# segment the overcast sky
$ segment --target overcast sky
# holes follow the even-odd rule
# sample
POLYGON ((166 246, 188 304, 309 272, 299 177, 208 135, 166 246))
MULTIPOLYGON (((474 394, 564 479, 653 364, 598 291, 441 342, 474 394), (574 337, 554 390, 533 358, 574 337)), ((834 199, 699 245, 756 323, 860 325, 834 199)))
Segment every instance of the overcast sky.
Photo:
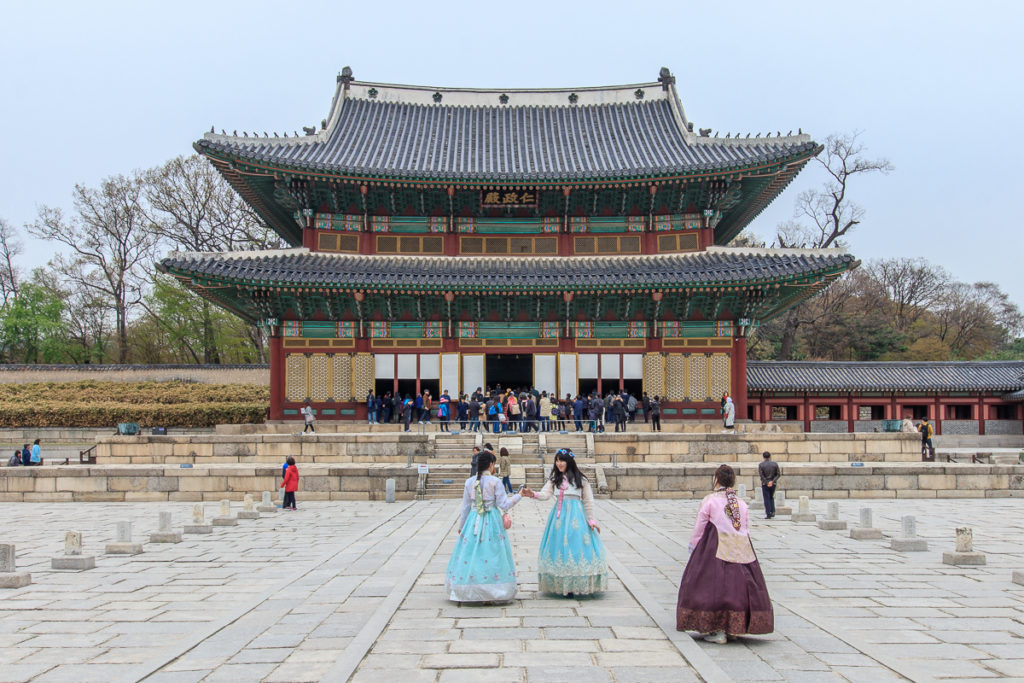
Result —
MULTIPOLYGON (((69 206, 73 184, 96 185, 104 176, 150 167, 192 150, 191 144, 209 129, 287 131, 318 124, 326 115, 339 69, 351 64, 356 79, 441 86, 516 87, 586 86, 654 81, 661 65, 672 69, 687 114, 697 127, 757 133, 802 129, 821 142, 829 133, 859 131, 870 155, 889 158, 895 173, 856 181, 849 195, 867 211, 863 224, 849 238, 849 250, 861 259, 921 255, 965 281, 995 281, 1024 307, 1024 245, 1018 212, 1022 191, 1015 141, 1021 124, 1024 3, 1010 2, 727 2, 394 2, 178 2, 6 2, 0 27, 0 70, 2 74, 0 215, 18 227, 34 219, 39 204, 69 206)), ((777 224, 792 217, 796 194, 823 181, 811 166, 754 222, 754 232, 770 238, 777 224)), ((29 240, 23 266, 45 264, 53 246, 29 240)))

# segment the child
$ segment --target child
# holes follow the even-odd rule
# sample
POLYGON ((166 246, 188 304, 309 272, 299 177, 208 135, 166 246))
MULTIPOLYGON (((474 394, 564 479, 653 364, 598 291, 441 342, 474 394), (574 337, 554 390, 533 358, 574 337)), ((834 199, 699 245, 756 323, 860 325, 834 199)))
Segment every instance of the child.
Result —
POLYGON ((284 473, 284 478, 283 485, 285 492, 282 508, 288 510, 296 510, 295 495, 298 485, 299 479, 299 475, 294 457, 290 456, 287 459, 287 468, 284 473))

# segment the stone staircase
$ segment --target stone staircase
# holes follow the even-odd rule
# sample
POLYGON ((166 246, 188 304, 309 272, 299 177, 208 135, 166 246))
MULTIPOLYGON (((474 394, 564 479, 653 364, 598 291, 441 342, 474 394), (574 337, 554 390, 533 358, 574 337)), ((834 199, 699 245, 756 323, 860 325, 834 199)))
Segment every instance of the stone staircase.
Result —
POLYGON ((465 462, 468 470, 472 457, 472 449, 477 443, 477 437, 476 433, 462 432, 458 434, 441 433, 434 436, 433 441, 432 461, 458 463, 465 462))

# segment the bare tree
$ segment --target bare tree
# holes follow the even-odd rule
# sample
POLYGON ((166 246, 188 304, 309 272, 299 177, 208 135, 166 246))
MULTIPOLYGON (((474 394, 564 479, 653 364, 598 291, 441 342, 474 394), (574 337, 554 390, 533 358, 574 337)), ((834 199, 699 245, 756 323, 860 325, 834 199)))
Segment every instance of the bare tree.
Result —
POLYGON ((23 252, 23 247, 13 227, 4 219, 0 217, 0 306, 6 305, 11 298, 17 296, 20 282, 20 272, 15 263, 16 259, 23 252))
MULTIPOLYGON (((844 246, 844 237, 860 223, 864 215, 864 209, 848 198, 851 181, 859 176, 880 172, 886 174, 894 169, 887 159, 869 159, 864 156, 865 148, 859 141, 859 131, 848 134, 834 134, 827 137, 822 154, 814 159, 827 176, 821 188, 808 190, 798 196, 796 204, 796 218, 809 220, 809 225, 798 220, 780 225, 775 241, 777 246, 785 248, 823 248, 844 246)), ((801 325, 814 322, 805 315, 804 305, 799 305, 782 316, 783 329, 778 354, 780 360, 792 359, 797 332, 801 325)))
POLYGON ((106 299, 114 310, 119 362, 127 362, 129 353, 127 330, 129 317, 142 298, 157 237, 148 228, 142 204, 142 184, 136 175, 129 177, 119 175, 104 179, 98 189, 76 185, 74 192, 74 215, 67 219, 59 208, 40 207, 38 219, 27 228, 35 236, 64 244, 70 249, 70 255, 57 254, 52 261, 53 266, 75 287, 92 292, 106 299))
POLYGON ((1019 309, 995 283, 981 282, 971 284, 955 282, 948 287, 936 312, 938 324, 938 337, 956 357, 969 358, 994 350, 1020 332, 1024 317, 1019 309))
MULTIPOLYGON (((148 217, 153 231, 168 248, 180 250, 202 252, 216 252, 280 247, 282 241, 258 217, 249 205, 241 199, 206 160, 196 154, 188 157, 179 156, 145 174, 144 183, 148 217)), ((220 363, 222 358, 215 339, 210 303, 204 299, 201 303, 202 314, 202 361, 206 363, 220 363)), ((256 348, 262 353, 261 345, 256 348)))
POLYGON ((865 273, 884 295, 875 299, 887 314, 895 328, 901 332, 905 332, 927 312, 940 302, 952 279, 948 273, 940 267, 931 265, 923 258, 896 258, 873 261, 865 269, 865 273))

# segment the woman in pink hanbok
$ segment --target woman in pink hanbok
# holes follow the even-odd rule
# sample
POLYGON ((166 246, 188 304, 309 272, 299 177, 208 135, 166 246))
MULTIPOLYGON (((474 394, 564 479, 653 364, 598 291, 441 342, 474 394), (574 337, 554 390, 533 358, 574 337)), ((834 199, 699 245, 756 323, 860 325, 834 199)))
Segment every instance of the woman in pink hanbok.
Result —
POLYGON ((773 610, 767 588, 749 537, 748 510, 745 502, 738 499, 733 489, 736 473, 727 465, 721 465, 715 472, 714 491, 703 499, 689 545, 691 554, 682 578, 677 601, 677 630, 699 632, 709 641, 724 645, 729 636, 772 633, 774 627, 773 610))

